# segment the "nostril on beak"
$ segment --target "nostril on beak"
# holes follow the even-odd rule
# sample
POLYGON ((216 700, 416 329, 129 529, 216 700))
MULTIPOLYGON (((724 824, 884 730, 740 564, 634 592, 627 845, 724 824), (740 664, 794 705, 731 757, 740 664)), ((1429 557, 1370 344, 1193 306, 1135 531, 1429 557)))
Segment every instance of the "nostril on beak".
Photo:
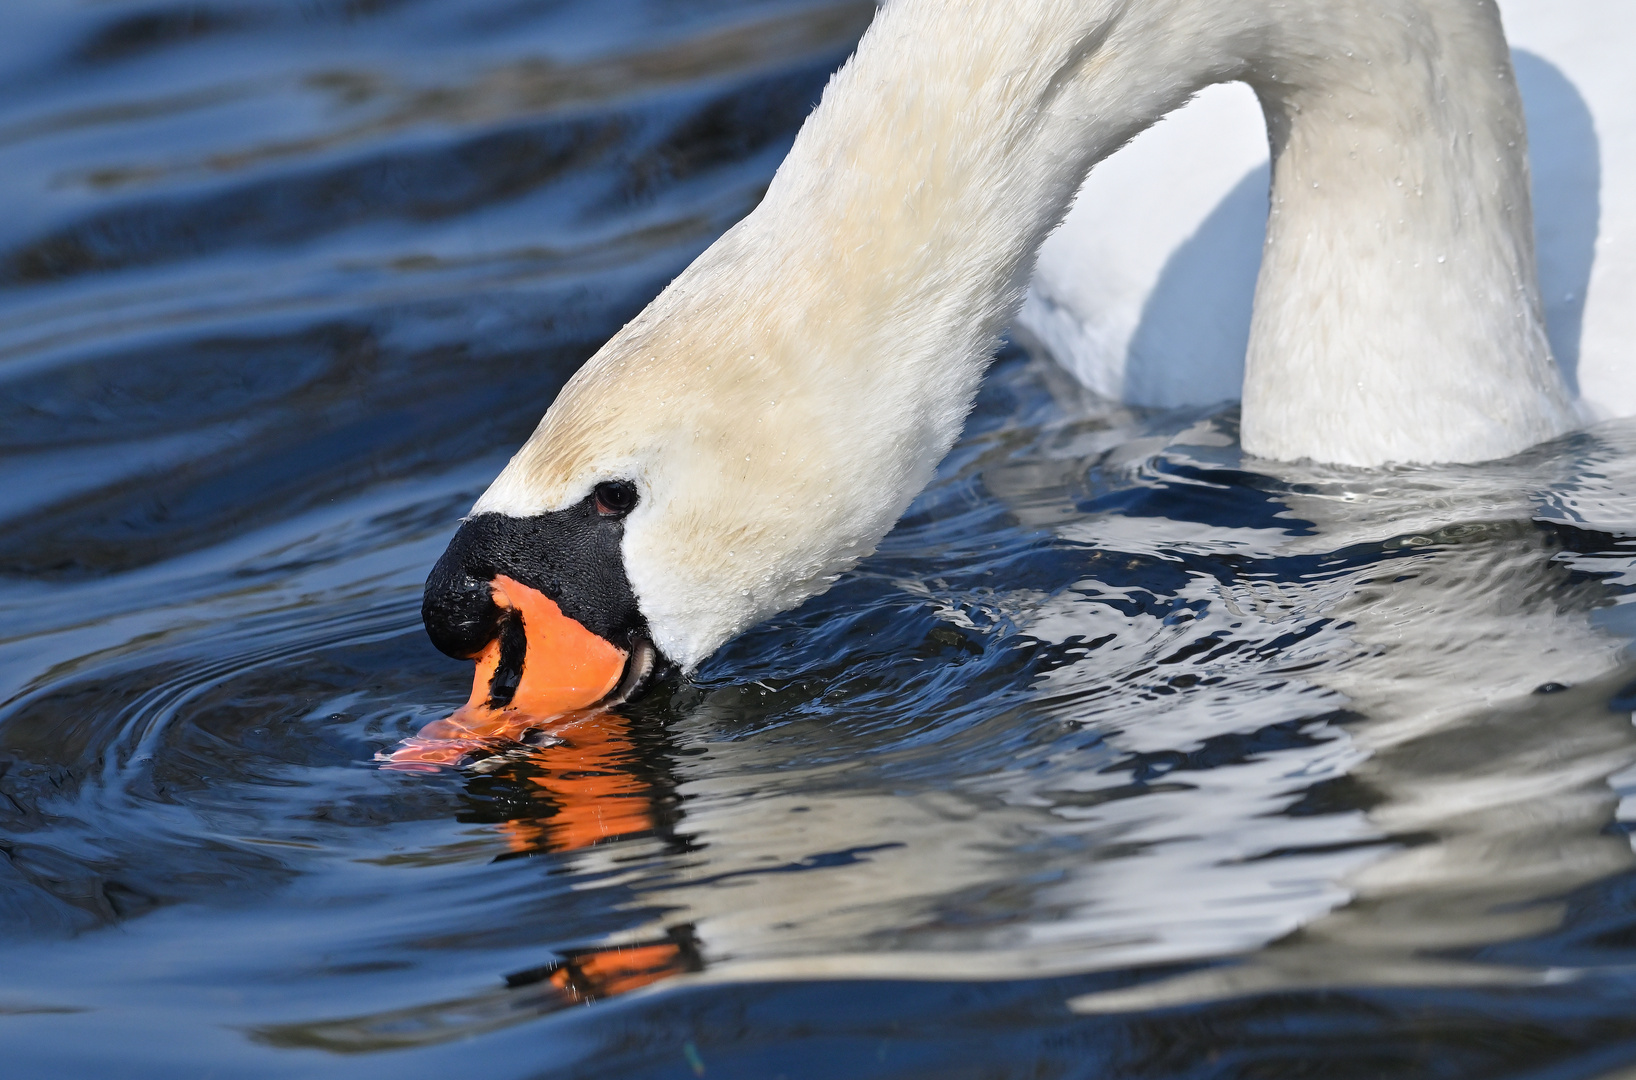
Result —
POLYGON ((423 594, 422 615, 424 626, 434 646, 447 655, 459 659, 470 659, 482 651, 500 632, 501 609, 494 601, 490 582, 469 572, 455 544, 439 560, 428 577, 423 594))
POLYGON ((497 664, 489 685, 487 706, 491 709, 500 710, 511 704, 521 683, 527 650, 527 636, 522 616, 517 611, 509 610, 504 612, 498 624, 499 655, 497 664))

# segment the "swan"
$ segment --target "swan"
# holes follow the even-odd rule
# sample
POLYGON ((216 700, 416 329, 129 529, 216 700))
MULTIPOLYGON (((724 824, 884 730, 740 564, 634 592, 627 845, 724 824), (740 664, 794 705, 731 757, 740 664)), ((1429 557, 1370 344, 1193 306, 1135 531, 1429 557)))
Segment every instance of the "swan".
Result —
POLYGON ((893 0, 884 6, 800 132, 759 207, 715 242, 569 380, 532 435, 476 503, 428 579, 422 613, 432 641, 449 655, 480 660, 471 700, 441 734, 482 734, 530 712, 562 713, 627 697, 664 661, 690 671, 735 634, 824 590, 884 537, 954 442, 995 344, 1023 302, 1036 256, 1094 165, 1208 86, 1237 80, 1252 87, 1264 111, 1272 154, 1271 206, 1245 361, 1241 443, 1254 456, 1353 465, 1498 459, 1574 428, 1581 418, 1551 354, 1536 275, 1523 114, 1498 11, 1492 0, 972 0, 893 0))

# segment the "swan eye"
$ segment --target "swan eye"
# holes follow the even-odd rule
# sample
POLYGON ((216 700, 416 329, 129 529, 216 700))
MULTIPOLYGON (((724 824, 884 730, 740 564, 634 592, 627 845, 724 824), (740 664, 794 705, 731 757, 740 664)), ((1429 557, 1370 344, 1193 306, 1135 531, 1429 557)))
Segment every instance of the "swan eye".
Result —
POLYGON ((635 485, 627 481, 605 481, 596 485, 592 492, 596 511, 601 516, 607 518, 619 518, 625 516, 636 506, 638 495, 635 485))

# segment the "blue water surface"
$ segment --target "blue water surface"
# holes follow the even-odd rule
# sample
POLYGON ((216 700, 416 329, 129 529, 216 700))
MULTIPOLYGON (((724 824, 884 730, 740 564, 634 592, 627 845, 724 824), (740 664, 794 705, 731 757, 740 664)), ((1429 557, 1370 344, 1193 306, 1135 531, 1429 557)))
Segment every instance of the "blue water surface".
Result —
POLYGON ((701 669, 598 721, 456 771, 382 771, 373 758, 466 700, 471 668, 436 654, 419 626, 420 583, 463 515, 579 363, 758 197, 874 4, 720 0, 9 0, 0 21, 0 777, 0 1074, 21 1077, 519 1077, 972 1078, 1619 1077, 1636 1075, 1636 877, 1625 800, 1635 786, 1636 424, 1608 424, 1491 465, 1361 472, 1258 462, 1239 452, 1233 406, 1149 413, 1096 401, 1045 360, 1003 349, 958 446, 882 549, 823 596, 735 640, 701 669))

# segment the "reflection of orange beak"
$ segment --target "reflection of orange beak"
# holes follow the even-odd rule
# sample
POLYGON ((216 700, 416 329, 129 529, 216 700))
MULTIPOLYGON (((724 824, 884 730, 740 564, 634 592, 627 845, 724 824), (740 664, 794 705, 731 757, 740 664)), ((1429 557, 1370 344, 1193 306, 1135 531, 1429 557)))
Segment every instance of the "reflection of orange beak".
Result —
POLYGON ((529 781, 541 789, 556 812, 537 818, 516 818, 497 825, 513 852, 569 851, 654 829, 652 786, 638 774, 637 756, 627 720, 605 711, 552 727, 560 743, 531 749, 529 781))
POLYGON ((575 1001, 593 1001, 623 994, 702 967, 696 956, 673 941, 665 941, 660 943, 589 950, 579 953, 550 973, 547 981, 575 1001))
POLYGON ((702 970, 704 966, 696 933, 690 924, 671 927, 661 939, 569 951, 563 960, 541 967, 514 973, 506 977, 507 985, 513 989, 547 981, 571 1003, 591 1002, 629 992, 673 976, 702 970))
POLYGON ((520 620, 524 648, 520 656, 508 656, 505 630, 479 653, 472 692, 467 704, 445 719, 427 726, 388 757, 389 767, 414 769, 453 765, 491 739, 515 739, 548 720, 593 706, 614 691, 624 674, 629 654, 563 614, 556 603, 541 593, 502 574, 492 581, 492 601, 505 612, 501 621, 520 620), (515 689, 505 701, 497 676, 506 684, 515 679, 515 689))

